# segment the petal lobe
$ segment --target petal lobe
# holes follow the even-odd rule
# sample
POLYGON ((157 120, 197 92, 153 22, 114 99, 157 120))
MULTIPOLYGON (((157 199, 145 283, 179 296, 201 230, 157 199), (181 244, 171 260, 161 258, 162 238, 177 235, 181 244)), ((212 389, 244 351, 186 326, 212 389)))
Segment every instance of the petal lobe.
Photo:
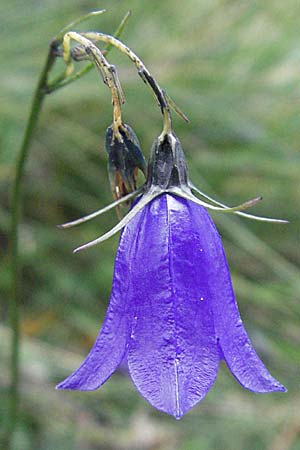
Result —
POLYGON ((145 219, 140 228, 134 268, 132 276, 135 287, 135 325, 132 331, 128 355, 129 372, 138 391, 156 408, 179 418, 206 395, 216 377, 219 363, 219 352, 213 326, 213 318, 208 297, 207 287, 201 275, 202 264, 201 245, 201 238, 190 219, 189 202, 169 195, 164 195, 159 197, 146 207, 145 219))

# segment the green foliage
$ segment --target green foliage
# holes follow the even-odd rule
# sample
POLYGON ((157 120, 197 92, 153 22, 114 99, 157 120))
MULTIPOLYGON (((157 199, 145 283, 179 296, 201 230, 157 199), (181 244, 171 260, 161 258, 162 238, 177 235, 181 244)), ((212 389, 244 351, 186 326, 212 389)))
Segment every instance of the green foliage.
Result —
MULTIPOLYGON (((128 8, 134 13, 122 37, 144 61, 155 77, 190 118, 188 125, 174 115, 174 126, 185 150, 190 169, 190 177, 202 190, 228 204, 236 204, 260 194, 265 200, 253 209, 254 214, 289 219, 289 225, 255 223, 219 213, 212 214, 224 239, 241 313, 254 344, 270 371, 289 389, 288 393, 256 396, 241 389, 223 365, 214 387, 205 400, 179 422, 154 410, 137 394, 124 373, 114 375, 106 385, 94 393, 55 392, 54 385, 79 365, 91 346, 103 319, 109 295, 117 237, 88 251, 73 255, 71 249, 106 232, 118 220, 114 211, 72 230, 58 230, 55 225, 78 217, 110 203, 111 195, 106 171, 105 130, 111 122, 110 95, 96 71, 46 98, 26 168, 21 229, 22 291, 21 416, 15 443, 15 450, 81 449, 240 450, 295 450, 299 448, 300 398, 299 390, 300 326, 299 293, 300 289, 299 214, 300 193, 299 116, 300 49, 298 20, 300 5, 296 0, 253 2, 239 2, 231 0, 141 1, 131 0, 100 5, 88 0, 76 2, 46 0, 42 2, 14 0, 0 3, 2 67, 0 82, 2 88, 1 103, 0 225, 2 254, 1 290, 3 294, 0 333, 1 389, 0 418, 2 424, 7 410, 9 376, 7 363, 9 352, 7 306, 10 279, 8 250, 9 204, 8 194, 34 88, 46 54, 49 41, 62 27, 79 15, 96 8, 107 7, 107 13, 79 26, 78 30, 96 30, 113 33, 128 8)), ((134 128, 146 155, 162 124, 158 107, 139 79, 133 66, 113 49, 107 59, 117 66, 126 97, 124 120, 134 128)), ((53 76, 64 68, 60 60, 53 76)))

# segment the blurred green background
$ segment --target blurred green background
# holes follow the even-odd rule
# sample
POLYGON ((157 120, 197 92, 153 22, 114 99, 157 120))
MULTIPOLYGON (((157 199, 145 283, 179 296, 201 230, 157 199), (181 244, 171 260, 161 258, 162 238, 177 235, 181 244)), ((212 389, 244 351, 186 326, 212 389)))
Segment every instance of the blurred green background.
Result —
MULTIPOLYGON (((117 373, 98 391, 90 393, 55 391, 54 386, 78 366, 88 352, 101 325, 109 297, 114 258, 118 236, 88 251, 72 255, 73 248, 104 233, 118 221, 114 211, 80 227, 67 231, 58 230, 55 225, 78 217, 109 203, 111 195, 107 178, 104 133, 111 120, 110 95, 94 69, 84 78, 46 98, 26 169, 23 197, 23 216, 21 225, 22 297, 21 398, 20 417, 15 444, 15 450, 203 450, 296 450, 300 448, 300 246, 299 242, 300 166, 299 148, 300 124, 300 3, 296 0, 237 1, 211 0, 91 1, 46 0, 42 1, 0 0, 2 70, 0 76, 1 149, 0 188, 1 265, 0 384, 1 392, 0 421, 3 425, 9 399, 9 345, 8 306, 10 283, 8 245, 9 217, 9 191, 35 85, 45 58, 49 41, 64 25, 89 10, 107 8, 107 13, 77 28, 112 33, 129 8, 133 13, 122 37, 142 59, 156 78, 190 118, 188 125, 174 115, 174 126, 185 150, 193 182, 208 194, 230 205, 261 194, 265 199, 250 212, 291 220, 289 225, 264 224, 214 212, 213 217, 222 235, 242 317, 256 349, 273 375, 289 389, 287 394, 256 395, 242 389, 222 363, 215 385, 208 396, 179 422, 151 408, 135 390, 125 373, 117 373)), ((127 100, 124 109, 124 120, 134 127, 147 157, 152 142, 161 130, 161 117, 150 91, 146 89, 129 60, 112 49, 108 59, 117 65, 127 100)), ((64 66, 59 60, 56 71, 64 66)))

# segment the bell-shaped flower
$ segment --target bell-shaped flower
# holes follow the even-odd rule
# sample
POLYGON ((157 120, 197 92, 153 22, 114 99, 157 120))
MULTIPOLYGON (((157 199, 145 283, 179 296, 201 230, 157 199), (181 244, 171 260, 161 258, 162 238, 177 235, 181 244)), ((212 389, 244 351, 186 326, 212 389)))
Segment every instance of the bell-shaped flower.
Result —
MULTIPOLYGON (((206 209, 210 208, 249 216, 240 209, 255 203, 256 199, 236 208, 208 204, 193 195, 191 191, 197 189, 188 182, 186 163, 180 143, 174 133, 170 132, 157 139, 152 148, 146 185, 135 193, 141 194, 131 210, 114 229, 92 242, 80 247, 76 251, 103 241, 123 227, 115 263, 111 297, 104 323, 92 349, 82 365, 65 380, 58 385, 59 389, 93 390, 98 388, 113 374, 123 359, 127 359, 129 373, 135 387, 145 399, 158 409, 179 418, 206 396, 216 378, 220 361, 224 360, 234 376, 242 386, 256 393, 265 393, 286 390, 268 371, 254 349, 243 325, 234 295, 229 271, 220 236, 206 209)), ((111 207, 106 208, 65 226, 69 226, 88 220, 111 207)), ((114 207, 124 198, 112 203, 114 207)))

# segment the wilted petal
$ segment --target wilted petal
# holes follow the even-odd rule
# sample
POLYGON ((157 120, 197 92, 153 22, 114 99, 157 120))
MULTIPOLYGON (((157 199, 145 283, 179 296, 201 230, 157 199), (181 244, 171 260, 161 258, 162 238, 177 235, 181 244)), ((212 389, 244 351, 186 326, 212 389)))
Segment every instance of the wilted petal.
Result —
POLYGON ((135 288, 135 320, 130 342, 128 356, 129 371, 135 385, 141 394, 155 407, 178 418, 203 398, 213 384, 218 370, 219 352, 214 330, 212 312, 208 298, 209 291, 203 271, 206 262, 201 251, 203 237, 199 232, 190 215, 190 204, 185 200, 168 195, 162 195, 146 206, 144 220, 140 222, 135 258, 132 262, 132 281, 135 288))
POLYGON ((207 263, 206 274, 207 282, 209 286, 210 295, 214 318, 215 330, 225 360, 230 370, 243 387, 255 392, 260 393, 276 391, 285 391, 285 388, 275 379, 270 374, 256 353, 246 332, 241 319, 233 292, 230 275, 221 239, 211 219, 205 209, 196 205, 191 205, 195 222, 200 233, 205 235, 206 244, 202 247, 206 254, 207 263))
MULTIPOLYGON (((105 320, 93 347, 89 354, 81 366, 65 380, 56 387, 60 389, 94 390, 101 386, 112 374, 119 365, 125 355, 132 322, 132 309, 130 300, 132 297, 132 284, 129 276, 131 261, 135 249, 134 245, 135 237, 132 233, 132 229, 126 228, 122 234, 115 262, 114 274, 111 297, 105 320)), ((140 216, 136 216, 132 221, 132 226, 135 227, 136 222, 140 221, 140 216)))

